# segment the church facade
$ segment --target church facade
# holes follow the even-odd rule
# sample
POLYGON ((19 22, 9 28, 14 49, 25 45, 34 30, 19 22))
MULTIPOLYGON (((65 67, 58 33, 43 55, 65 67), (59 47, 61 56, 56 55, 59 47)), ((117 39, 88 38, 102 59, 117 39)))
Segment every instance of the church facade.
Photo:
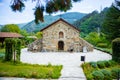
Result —
MULTIPOLYGON (((61 51, 65 51, 63 52, 69 51, 78 52, 82 52, 85 48, 85 51, 93 51, 93 46, 86 41, 81 38, 80 37, 80 31, 75 27, 66 21, 60 18, 60 19, 54 22, 41 30, 41 31, 43 34, 43 36, 39 43, 42 45, 37 45, 38 43, 34 42, 33 42, 31 47, 35 45, 36 45, 36 49, 38 51, 54 51, 52 52, 61 51)), ((30 44, 28 48, 31 52, 30 48, 30 44)))

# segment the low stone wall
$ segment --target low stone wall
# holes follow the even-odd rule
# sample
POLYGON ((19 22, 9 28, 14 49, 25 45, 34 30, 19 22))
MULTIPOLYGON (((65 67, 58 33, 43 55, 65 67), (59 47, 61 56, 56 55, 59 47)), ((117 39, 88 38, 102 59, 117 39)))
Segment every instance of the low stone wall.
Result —
MULTIPOLYGON (((92 45, 83 39, 82 38, 78 38, 76 41, 75 40, 73 44, 66 45, 69 46, 68 50, 66 51, 70 52, 68 51, 77 52, 89 52, 93 51, 94 48, 93 45, 92 45)), ((58 51, 56 47, 54 51, 52 49, 52 48, 48 50, 47 49, 43 49, 42 42, 43 44, 43 40, 41 39, 37 39, 39 40, 36 40, 32 43, 28 45, 28 51, 36 52, 54 52, 58 51)))
POLYGON ((37 39, 39 40, 36 40, 32 43, 28 45, 28 51, 39 52, 41 52, 42 48, 42 39, 37 39))
MULTIPOLYGON (((81 41, 83 45, 82 44, 83 49, 82 47, 83 50, 86 48, 87 52, 93 51, 94 48, 93 45, 92 45, 83 39, 81 37, 80 40, 81 41)), ((81 51, 83 52, 85 51, 81 51)))

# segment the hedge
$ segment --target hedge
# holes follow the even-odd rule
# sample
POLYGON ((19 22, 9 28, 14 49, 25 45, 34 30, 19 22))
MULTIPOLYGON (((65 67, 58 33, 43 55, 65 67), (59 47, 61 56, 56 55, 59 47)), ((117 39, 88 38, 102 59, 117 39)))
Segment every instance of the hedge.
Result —
POLYGON ((112 76, 111 72, 105 69, 102 69, 101 71, 104 75, 104 80, 112 80, 112 76))
POLYGON ((94 80, 104 80, 104 74, 100 71, 93 71, 92 74, 94 80))
POLYGON ((113 40, 112 43, 112 52, 113 50, 112 55, 112 59, 118 62, 120 62, 120 38, 117 38, 113 40))
POLYGON ((14 38, 15 39, 11 38, 6 38, 5 41, 5 61, 11 61, 13 58, 15 62, 15 60, 18 61, 20 60, 20 58, 21 44, 21 43, 20 39, 14 38), (14 59, 13 57, 14 55, 14 59))

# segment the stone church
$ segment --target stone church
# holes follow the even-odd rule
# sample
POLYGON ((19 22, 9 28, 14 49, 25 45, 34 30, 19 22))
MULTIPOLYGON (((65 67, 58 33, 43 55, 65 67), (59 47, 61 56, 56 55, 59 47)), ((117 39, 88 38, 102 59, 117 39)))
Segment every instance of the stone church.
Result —
POLYGON ((28 45, 28 51, 37 51, 42 52, 40 51, 54 52, 61 51, 68 52, 66 51, 81 52, 86 52, 93 51, 93 46, 86 41, 81 38, 80 36, 80 32, 77 28, 66 21, 60 18, 60 19, 54 22, 41 30, 40 30, 43 34, 43 35, 42 39, 37 40, 32 43, 28 45))

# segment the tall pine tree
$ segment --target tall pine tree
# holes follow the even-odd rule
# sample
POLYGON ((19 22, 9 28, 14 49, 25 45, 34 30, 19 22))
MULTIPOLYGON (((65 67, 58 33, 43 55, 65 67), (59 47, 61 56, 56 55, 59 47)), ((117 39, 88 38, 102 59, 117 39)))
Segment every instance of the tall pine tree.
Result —
POLYGON ((118 37, 120 37, 120 5, 118 5, 120 2, 118 1, 116 1, 116 4, 112 5, 108 11, 106 15, 106 17, 103 23, 103 32, 108 36, 106 36, 108 40, 112 41, 114 39, 118 37))

